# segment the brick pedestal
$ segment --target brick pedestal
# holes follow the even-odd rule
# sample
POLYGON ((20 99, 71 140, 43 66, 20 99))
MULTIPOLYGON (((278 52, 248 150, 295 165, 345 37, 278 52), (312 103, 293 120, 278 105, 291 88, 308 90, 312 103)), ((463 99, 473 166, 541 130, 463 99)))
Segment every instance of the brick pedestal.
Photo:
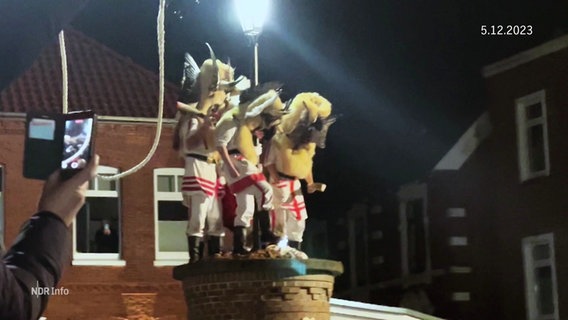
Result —
POLYGON ((304 260, 282 259, 260 259, 258 260, 212 260, 175 267, 173 271, 175 279, 182 281, 188 312, 188 320, 218 320, 223 319, 250 320, 330 320, 329 303, 333 291, 334 277, 343 272, 343 264, 335 261, 314 259, 304 260))

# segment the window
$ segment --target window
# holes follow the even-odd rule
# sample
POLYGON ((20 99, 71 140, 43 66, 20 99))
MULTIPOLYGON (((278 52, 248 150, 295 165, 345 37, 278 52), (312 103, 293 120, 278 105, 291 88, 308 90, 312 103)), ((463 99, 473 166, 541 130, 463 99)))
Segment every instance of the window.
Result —
POLYGON ((184 168, 160 168, 154 170, 154 203, 156 260, 153 264, 157 266, 176 265, 186 263, 189 259, 187 248, 186 232, 187 222, 187 209, 182 203, 181 184, 184 173, 184 168))
MULTIPOLYGON (((119 185, 119 180, 110 181, 96 178, 90 182, 86 197, 86 202, 79 212, 73 225, 73 265, 101 265, 124 266, 126 262, 120 259, 121 235, 119 185)), ((118 169, 110 167, 99 166, 98 170, 98 174, 103 175, 113 175, 118 173, 118 169)))
MULTIPOLYGON (((402 275, 407 276, 411 274, 429 274, 431 270, 431 266, 429 248, 428 221, 426 213, 426 185, 413 183, 402 187, 398 194, 399 198, 399 215, 401 248, 401 253, 402 275)), ((429 281, 429 276, 427 276, 425 281, 429 281)))
POLYGON ((348 268, 350 272, 350 283, 352 289, 368 284, 370 276, 369 273, 368 235, 368 230, 367 215, 369 211, 369 206, 365 203, 355 203, 347 213, 347 219, 349 254, 349 264, 348 268))
POLYGON ((4 203, 3 199, 4 181, 4 173, 3 166, 0 165, 0 254, 2 253, 5 248, 4 243, 4 203))
POLYGON ((526 300, 528 313, 527 320, 559 320, 556 273, 555 266, 554 238, 553 233, 523 238, 522 245, 525 273, 526 300))
POLYGON ((516 100, 516 115, 517 123, 518 151, 520 175, 521 182, 536 177, 549 175, 549 169, 550 171, 548 148, 547 117, 546 107, 545 90, 540 91, 516 100))

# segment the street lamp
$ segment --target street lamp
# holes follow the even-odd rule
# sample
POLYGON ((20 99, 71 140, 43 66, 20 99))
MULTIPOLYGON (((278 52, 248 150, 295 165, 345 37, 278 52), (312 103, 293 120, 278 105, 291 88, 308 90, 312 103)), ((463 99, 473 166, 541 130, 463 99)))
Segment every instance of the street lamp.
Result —
POLYGON ((262 32, 263 25, 268 15, 270 4, 270 0, 234 0, 235 7, 240 19, 242 29, 245 35, 251 40, 254 45, 254 86, 258 85, 258 41, 259 37, 262 32))

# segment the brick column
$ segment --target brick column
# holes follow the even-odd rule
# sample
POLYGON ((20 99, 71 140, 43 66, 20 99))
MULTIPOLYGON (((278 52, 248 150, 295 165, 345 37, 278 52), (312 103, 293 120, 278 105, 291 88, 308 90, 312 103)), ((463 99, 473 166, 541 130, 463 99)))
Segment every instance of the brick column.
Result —
POLYGON ((336 261, 313 259, 306 260, 284 259, 260 259, 226 260, 220 259, 179 266, 173 269, 174 279, 181 280, 188 309, 188 320, 216 320, 220 319, 249 320, 326 320, 330 319, 329 302, 333 292, 334 277, 343 273, 343 265, 336 261))

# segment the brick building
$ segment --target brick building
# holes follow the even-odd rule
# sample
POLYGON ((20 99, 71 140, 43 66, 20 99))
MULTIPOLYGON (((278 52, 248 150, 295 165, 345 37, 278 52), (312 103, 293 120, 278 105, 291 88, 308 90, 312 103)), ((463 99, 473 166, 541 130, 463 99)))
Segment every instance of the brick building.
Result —
POLYGON ((399 194, 400 204, 401 247, 408 257, 407 262, 417 258, 423 261, 428 272, 415 273, 421 276, 434 306, 436 315, 451 319, 565 319, 568 306, 568 290, 565 285, 568 281, 568 221, 565 216, 568 202, 565 192, 568 179, 568 142, 565 138, 568 133, 568 72, 568 36, 564 36, 483 68, 487 91, 486 110, 441 160, 426 179, 403 186, 399 194))
MULTIPOLYGON (((177 87, 167 83, 164 115, 166 119, 157 152, 145 168, 114 183, 96 179, 88 192, 87 204, 81 211, 73 228, 72 266, 67 266, 61 285, 69 290, 69 295, 52 297, 45 315, 48 319, 119 319, 138 314, 163 319, 183 319, 186 311, 180 284, 172 278, 172 266, 187 262, 185 230, 186 210, 181 206, 178 181, 183 172, 183 162, 171 148, 177 87), (118 236, 118 248, 103 251, 95 240, 96 231, 101 227, 102 220, 109 221, 112 229, 118 236)), ((143 159, 151 147, 155 134, 158 99, 158 76, 77 31, 68 30, 66 36, 69 82, 69 110, 93 109, 99 116, 96 139, 96 151, 101 157, 100 174, 111 174, 129 169, 143 159)), ((35 210, 42 182, 22 178, 22 167, 25 126, 25 112, 35 110, 58 112, 61 107, 61 62, 58 44, 45 49, 32 66, 0 94, 0 231, 7 245, 13 241, 21 225, 35 210)))

